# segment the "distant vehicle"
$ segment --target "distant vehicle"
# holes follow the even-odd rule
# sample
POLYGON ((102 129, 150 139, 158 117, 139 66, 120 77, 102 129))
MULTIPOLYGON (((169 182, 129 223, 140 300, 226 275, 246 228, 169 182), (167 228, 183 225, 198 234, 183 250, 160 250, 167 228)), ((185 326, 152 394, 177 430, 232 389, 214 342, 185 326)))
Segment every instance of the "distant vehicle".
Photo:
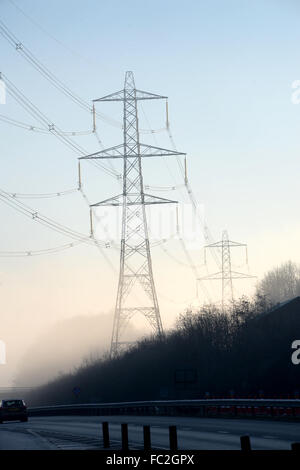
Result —
POLYGON ((11 400, 0 400, 0 423, 3 423, 3 421, 19 420, 23 422, 28 422, 28 416, 27 409, 26 405, 24 401, 19 399, 13 399, 11 400))

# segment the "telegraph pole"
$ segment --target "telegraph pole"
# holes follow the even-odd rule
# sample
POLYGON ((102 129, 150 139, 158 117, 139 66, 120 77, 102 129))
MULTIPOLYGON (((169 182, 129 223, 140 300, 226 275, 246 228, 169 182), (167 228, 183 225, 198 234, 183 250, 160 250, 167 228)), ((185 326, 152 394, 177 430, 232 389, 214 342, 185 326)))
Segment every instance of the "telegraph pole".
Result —
POLYGON ((232 241, 229 240, 227 231, 225 229, 222 234, 222 240, 218 242, 207 245, 204 247, 205 251, 205 261, 206 259, 206 248, 212 249, 213 248, 221 249, 222 262, 221 267, 222 270, 218 272, 199 279, 200 281, 207 280, 222 280, 222 311, 227 301, 234 302, 233 279, 240 279, 255 278, 256 276, 246 274, 237 272, 232 270, 231 257, 231 253, 230 249, 236 247, 245 247, 246 251, 246 261, 248 264, 247 246, 246 244, 232 241))
POLYGON ((162 336, 163 329, 154 281, 146 213, 145 206, 151 204, 178 203, 174 201, 144 193, 144 188, 142 168, 142 158, 176 155, 186 155, 183 153, 152 146, 140 143, 137 105, 139 100, 167 99, 167 97, 146 92, 136 89, 133 72, 128 71, 125 75, 124 89, 93 101, 96 102, 123 102, 123 143, 118 145, 81 158, 82 159, 123 159, 123 193, 92 205, 91 207, 106 206, 122 206, 122 226, 120 260, 119 277, 110 352, 111 357, 115 357, 128 342, 122 341, 121 337, 125 327, 135 314, 140 314, 144 316, 157 336, 162 336), (132 294, 143 294, 143 299, 137 304, 132 294))

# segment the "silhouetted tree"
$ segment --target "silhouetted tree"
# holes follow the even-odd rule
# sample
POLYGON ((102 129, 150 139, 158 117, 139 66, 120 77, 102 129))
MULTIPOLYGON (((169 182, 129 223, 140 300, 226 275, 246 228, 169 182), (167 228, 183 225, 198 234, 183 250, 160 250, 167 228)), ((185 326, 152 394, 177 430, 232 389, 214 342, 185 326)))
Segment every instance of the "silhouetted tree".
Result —
POLYGON ((269 271, 258 284, 256 292, 258 296, 263 296, 273 304, 277 304, 293 298, 300 295, 300 266, 291 261, 288 261, 269 271))

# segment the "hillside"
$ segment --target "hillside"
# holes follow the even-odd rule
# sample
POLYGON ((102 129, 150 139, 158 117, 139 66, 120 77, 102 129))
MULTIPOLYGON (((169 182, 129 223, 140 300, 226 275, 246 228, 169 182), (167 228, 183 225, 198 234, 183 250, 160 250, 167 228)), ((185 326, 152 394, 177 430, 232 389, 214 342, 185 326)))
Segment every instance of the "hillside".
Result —
POLYGON ((144 340, 121 356, 112 360, 103 358, 82 366, 72 373, 63 376, 32 393, 30 400, 31 405, 98 401, 102 402, 186 398, 199 398, 205 396, 271 396, 293 396, 300 387, 300 368, 291 363, 291 343, 300 337, 300 296, 283 305, 266 312, 266 305, 241 299, 229 312, 222 313, 214 306, 207 307, 197 314, 186 313, 180 317, 174 330, 170 332, 161 340, 153 338, 144 340), (77 386, 81 391, 76 397, 72 391, 77 386))

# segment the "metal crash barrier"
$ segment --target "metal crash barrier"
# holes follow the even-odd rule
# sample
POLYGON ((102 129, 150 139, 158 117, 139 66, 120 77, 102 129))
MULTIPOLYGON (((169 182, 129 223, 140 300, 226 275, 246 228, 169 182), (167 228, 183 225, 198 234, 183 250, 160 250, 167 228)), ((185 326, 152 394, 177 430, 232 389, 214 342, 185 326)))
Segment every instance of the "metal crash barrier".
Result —
POLYGON ((87 415, 96 416, 123 415, 152 416, 188 416, 230 418, 255 418, 295 420, 300 419, 300 400, 296 399, 202 399, 198 400, 178 400, 156 401, 123 402, 117 403, 96 403, 31 407, 28 408, 29 416, 87 415))

